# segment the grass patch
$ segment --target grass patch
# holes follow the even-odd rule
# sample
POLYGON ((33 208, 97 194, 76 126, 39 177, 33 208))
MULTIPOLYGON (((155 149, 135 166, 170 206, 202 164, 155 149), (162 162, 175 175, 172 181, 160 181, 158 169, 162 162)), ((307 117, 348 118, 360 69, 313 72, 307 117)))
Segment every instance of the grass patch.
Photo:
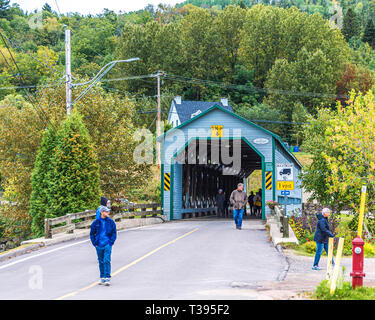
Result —
POLYGON ((316 291, 312 294, 311 298, 319 300, 375 300, 375 287, 358 287, 354 290, 350 282, 344 282, 342 288, 337 288, 332 296, 330 293, 330 290, 328 280, 324 280, 317 286, 316 291))
POLYGON ((310 165, 313 161, 312 159, 312 155, 308 153, 302 152, 297 152, 295 153, 293 152, 294 155, 297 159, 302 165, 302 166, 306 166, 310 165))
POLYGON ((283 243, 280 243, 281 247, 284 249, 294 249, 298 248, 298 244, 291 242, 287 242, 283 243))

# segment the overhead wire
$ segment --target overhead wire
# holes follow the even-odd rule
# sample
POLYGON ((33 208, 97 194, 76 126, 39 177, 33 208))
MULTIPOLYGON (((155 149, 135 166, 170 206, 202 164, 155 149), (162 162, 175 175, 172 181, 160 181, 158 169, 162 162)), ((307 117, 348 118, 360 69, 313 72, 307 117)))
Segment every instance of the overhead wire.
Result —
POLYGON ((327 94, 308 92, 303 92, 288 90, 264 88, 239 84, 232 84, 223 82, 201 79, 184 77, 176 75, 171 74, 167 74, 163 76, 167 79, 183 82, 188 82, 199 85, 207 85, 216 86, 228 89, 239 89, 251 91, 256 91, 264 93, 270 93, 290 95, 303 96, 313 97, 332 98, 348 98, 348 95, 338 94, 327 94))
MULTIPOLYGON (((29 98, 30 102, 34 109, 37 113, 44 124, 46 126, 48 126, 48 123, 52 123, 51 122, 49 118, 46 114, 41 106, 39 106, 43 116, 40 115, 40 111, 38 111, 38 108, 34 105, 35 101, 33 103, 32 99, 33 97, 26 91, 25 91, 28 98, 29 98), (31 96, 31 100, 30 98, 31 96), (44 115, 44 119, 43 117, 44 115), (46 120, 47 118, 47 122, 46 120)), ((11 59, 13 62, 19 74, 22 81, 25 82, 25 80, 21 71, 17 63, 14 58, 12 53, 8 45, 2 32, 0 30, 0 35, 10 55, 11 59)))

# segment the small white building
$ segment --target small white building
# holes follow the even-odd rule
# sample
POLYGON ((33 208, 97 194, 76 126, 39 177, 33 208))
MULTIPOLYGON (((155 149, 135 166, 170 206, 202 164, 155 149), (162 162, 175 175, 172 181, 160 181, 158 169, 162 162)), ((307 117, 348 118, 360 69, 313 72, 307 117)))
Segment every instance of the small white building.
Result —
POLYGON ((181 100, 181 96, 176 96, 172 101, 170 109, 168 118, 168 122, 173 126, 173 128, 196 116, 210 108, 215 105, 218 105, 227 110, 233 112, 233 110, 227 98, 223 98, 218 102, 194 101, 181 100))

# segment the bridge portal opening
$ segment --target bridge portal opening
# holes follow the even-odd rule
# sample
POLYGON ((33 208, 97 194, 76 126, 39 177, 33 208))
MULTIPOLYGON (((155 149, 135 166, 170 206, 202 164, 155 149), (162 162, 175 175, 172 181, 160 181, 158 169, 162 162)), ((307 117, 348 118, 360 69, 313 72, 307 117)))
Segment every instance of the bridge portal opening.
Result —
MULTIPOLYGON (((252 147, 248 141, 242 138, 198 138, 191 141, 177 156, 175 160, 182 166, 182 190, 181 195, 182 206, 181 210, 182 218, 194 217, 205 215, 216 215, 215 202, 215 198, 219 189, 222 189, 227 203, 229 205, 229 198, 232 191, 237 188, 238 183, 244 183, 245 190, 248 196, 250 190, 255 190, 259 185, 259 179, 257 179, 257 186, 250 182, 255 179, 247 179, 255 172, 258 177, 260 173, 262 177, 263 160, 262 156, 252 147)), ((232 210, 229 206, 226 212, 228 217, 232 217, 232 210)), ((264 206, 260 208, 264 211, 264 206)))

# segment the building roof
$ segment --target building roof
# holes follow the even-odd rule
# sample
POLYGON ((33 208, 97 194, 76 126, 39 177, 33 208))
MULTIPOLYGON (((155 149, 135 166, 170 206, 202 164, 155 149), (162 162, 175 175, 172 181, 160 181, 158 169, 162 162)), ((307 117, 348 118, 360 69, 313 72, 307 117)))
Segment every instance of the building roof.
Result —
POLYGON ((228 106, 224 106, 221 102, 216 102, 194 101, 187 101, 181 100, 181 104, 177 104, 175 100, 174 99, 174 104, 181 123, 183 123, 186 121, 191 119, 191 115, 198 112, 199 110, 203 112, 209 109, 215 105, 217 105, 224 109, 229 110, 227 111, 233 112, 233 110, 229 102, 228 101, 228 106))
POLYGON ((202 117, 213 110, 217 109, 221 110, 246 123, 250 125, 259 129, 275 138, 279 142, 281 146, 291 157, 300 168, 302 168, 302 164, 299 161, 293 154, 278 135, 270 131, 259 126, 245 118, 244 118, 225 108, 219 103, 213 103, 213 105, 206 110, 196 116, 192 118, 169 130, 156 138, 156 141, 159 141, 163 139, 168 135, 178 129, 187 125, 191 122, 197 119, 202 117))

